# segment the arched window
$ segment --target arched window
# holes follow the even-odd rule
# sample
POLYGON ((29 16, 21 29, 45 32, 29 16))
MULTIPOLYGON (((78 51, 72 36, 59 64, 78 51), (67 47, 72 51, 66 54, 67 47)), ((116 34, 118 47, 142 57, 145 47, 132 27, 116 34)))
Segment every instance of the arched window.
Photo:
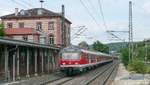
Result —
POLYGON ((36 30, 38 31, 42 31, 42 22, 37 22, 36 25, 36 30))
POLYGON ((54 36, 52 35, 49 36, 49 41, 50 45, 53 45, 54 43, 54 36))

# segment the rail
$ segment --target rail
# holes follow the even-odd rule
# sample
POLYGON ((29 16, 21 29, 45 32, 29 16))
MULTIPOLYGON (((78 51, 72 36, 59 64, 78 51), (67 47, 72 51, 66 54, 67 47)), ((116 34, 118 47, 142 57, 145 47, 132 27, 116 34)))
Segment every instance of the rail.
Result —
POLYGON ((107 82, 109 78, 117 67, 118 67, 118 63, 114 63, 114 64, 108 67, 104 70, 96 75, 88 81, 83 84, 86 85, 91 85, 89 84, 95 85, 92 83, 96 83, 95 82, 99 84, 100 85, 106 85, 107 82), (98 81, 102 81, 101 82, 97 82, 96 79, 98 79, 98 81), (99 78, 99 77, 100 77, 101 78, 99 78))
POLYGON ((112 82, 114 79, 117 73, 118 68, 118 64, 116 64, 112 70, 111 72, 110 70, 110 75, 109 73, 106 79, 103 84, 104 85, 108 85, 108 83, 112 83, 112 82))
MULTIPOLYGON (((48 82, 44 84, 41 85, 71 85, 69 84, 74 85, 92 85, 90 84, 94 85, 98 85, 96 84, 103 85, 107 85, 107 81, 111 80, 109 79, 111 77, 111 73, 112 74, 117 71, 118 70, 116 70, 118 66, 117 67, 118 63, 116 61, 102 66, 100 66, 100 68, 93 69, 92 71, 88 71, 84 73, 82 73, 79 75, 74 76, 70 77, 64 77, 54 81, 48 82), (102 82, 93 84, 93 81, 94 83, 96 79, 97 81, 97 79, 101 81, 102 82), (100 79, 97 78, 101 77, 100 78, 100 79)), ((114 79, 112 78, 111 78, 112 81, 114 79)))

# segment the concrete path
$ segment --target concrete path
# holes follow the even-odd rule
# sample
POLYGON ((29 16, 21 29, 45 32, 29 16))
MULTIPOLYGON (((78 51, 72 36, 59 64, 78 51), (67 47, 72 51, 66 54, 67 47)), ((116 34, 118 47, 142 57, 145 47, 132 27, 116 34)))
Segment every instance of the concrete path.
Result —
POLYGON ((144 76, 141 74, 132 74, 127 71, 123 64, 120 64, 119 66, 117 75, 113 83, 111 84, 114 85, 148 85, 149 79, 149 75, 148 74, 144 76))

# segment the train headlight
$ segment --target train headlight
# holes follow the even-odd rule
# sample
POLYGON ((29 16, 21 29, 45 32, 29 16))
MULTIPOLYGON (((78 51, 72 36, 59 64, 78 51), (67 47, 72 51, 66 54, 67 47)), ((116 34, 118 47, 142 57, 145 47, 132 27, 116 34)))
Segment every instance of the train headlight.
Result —
POLYGON ((67 63, 62 63, 64 65, 67 63))
POLYGON ((75 65, 78 65, 80 63, 76 62, 75 65))

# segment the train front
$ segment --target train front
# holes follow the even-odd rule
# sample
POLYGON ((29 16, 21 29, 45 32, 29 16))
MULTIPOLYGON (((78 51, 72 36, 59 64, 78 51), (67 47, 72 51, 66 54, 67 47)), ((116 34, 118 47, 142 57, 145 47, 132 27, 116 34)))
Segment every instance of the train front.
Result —
POLYGON ((72 74, 72 73, 80 68, 80 52, 77 48, 69 47, 68 48, 64 48, 61 52, 61 56, 60 63, 61 70, 69 75, 72 74))

